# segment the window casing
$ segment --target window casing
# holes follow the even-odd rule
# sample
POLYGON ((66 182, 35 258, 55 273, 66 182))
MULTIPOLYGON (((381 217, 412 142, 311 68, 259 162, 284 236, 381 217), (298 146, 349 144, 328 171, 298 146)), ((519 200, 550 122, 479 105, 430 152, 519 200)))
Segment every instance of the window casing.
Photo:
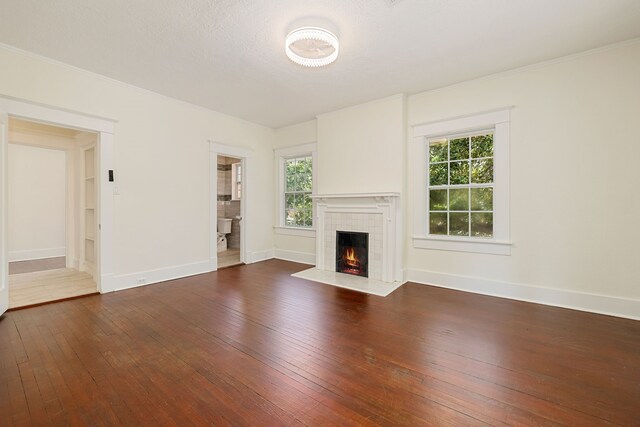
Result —
POLYGON ((277 219, 276 232, 280 234, 288 234, 315 237, 314 222, 314 214, 315 208, 312 197, 315 193, 315 175, 316 143, 275 150, 276 164, 278 172, 278 188, 277 219))
POLYGON ((415 142, 412 146, 414 193, 414 227, 413 246, 417 248, 471 252, 506 255, 510 254, 509 225, 509 140, 510 110, 502 110, 422 125, 413 126, 415 142))

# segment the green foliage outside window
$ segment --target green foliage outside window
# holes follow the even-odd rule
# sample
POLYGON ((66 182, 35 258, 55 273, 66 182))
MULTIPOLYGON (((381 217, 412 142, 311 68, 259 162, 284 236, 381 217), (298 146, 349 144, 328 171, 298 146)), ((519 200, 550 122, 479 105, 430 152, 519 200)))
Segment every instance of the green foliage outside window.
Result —
POLYGON ((429 143, 428 163, 429 167, 429 233, 439 235, 493 237, 493 181, 494 177, 493 162, 493 134, 485 133, 467 137, 434 140, 429 143))
POLYGON ((298 158, 286 159, 284 163, 284 178, 285 182, 284 203, 284 216, 285 226, 302 227, 312 227, 313 206, 311 197, 313 181, 312 176, 312 156, 298 158))

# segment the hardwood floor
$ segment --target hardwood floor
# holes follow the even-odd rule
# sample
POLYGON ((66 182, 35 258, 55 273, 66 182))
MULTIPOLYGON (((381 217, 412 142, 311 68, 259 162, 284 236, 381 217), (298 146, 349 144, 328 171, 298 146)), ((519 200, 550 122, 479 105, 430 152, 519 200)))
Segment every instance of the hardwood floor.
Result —
POLYGON ((240 249, 228 249, 218 253, 218 268, 222 268, 230 266, 237 265, 241 263, 240 258, 240 249))
POLYGON ((11 309, 39 304, 44 302, 60 300, 85 295, 92 294, 97 292, 97 287, 92 277, 88 273, 79 271, 72 269, 60 269, 56 270, 37 271, 29 273, 15 274, 9 276, 9 308, 11 309))
POLYGON ((110 294, 94 296, 6 313, 0 324, 0 425, 67 424, 102 425, 406 425, 640 425, 640 322, 477 295, 409 283, 383 298, 289 277, 308 266, 277 260, 264 262, 110 294))

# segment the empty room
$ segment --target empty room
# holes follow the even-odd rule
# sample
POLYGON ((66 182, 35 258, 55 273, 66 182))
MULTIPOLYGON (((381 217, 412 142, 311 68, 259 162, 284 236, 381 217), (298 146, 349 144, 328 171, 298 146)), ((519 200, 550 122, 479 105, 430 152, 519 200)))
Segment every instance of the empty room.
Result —
POLYGON ((80 1, 0 1, 0 426, 52 425, 415 426, 515 425, 640 426, 640 190, 640 0, 288 0, 80 1))

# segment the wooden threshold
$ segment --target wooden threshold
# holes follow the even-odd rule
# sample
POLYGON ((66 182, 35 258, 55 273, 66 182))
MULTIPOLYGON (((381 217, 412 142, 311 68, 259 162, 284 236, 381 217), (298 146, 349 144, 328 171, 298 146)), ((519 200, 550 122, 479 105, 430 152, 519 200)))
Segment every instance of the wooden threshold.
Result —
POLYGON ((91 293, 63 298, 27 305, 9 308, 8 307, 8 312, 20 310, 37 307, 50 304, 77 299, 101 294, 98 292, 91 293))
POLYGON ((97 293, 97 287, 91 275, 85 272, 80 272, 74 269, 63 268, 59 269, 16 274, 9 276, 9 308, 15 308, 34 305, 46 302, 57 301, 76 296, 80 296, 97 293))

